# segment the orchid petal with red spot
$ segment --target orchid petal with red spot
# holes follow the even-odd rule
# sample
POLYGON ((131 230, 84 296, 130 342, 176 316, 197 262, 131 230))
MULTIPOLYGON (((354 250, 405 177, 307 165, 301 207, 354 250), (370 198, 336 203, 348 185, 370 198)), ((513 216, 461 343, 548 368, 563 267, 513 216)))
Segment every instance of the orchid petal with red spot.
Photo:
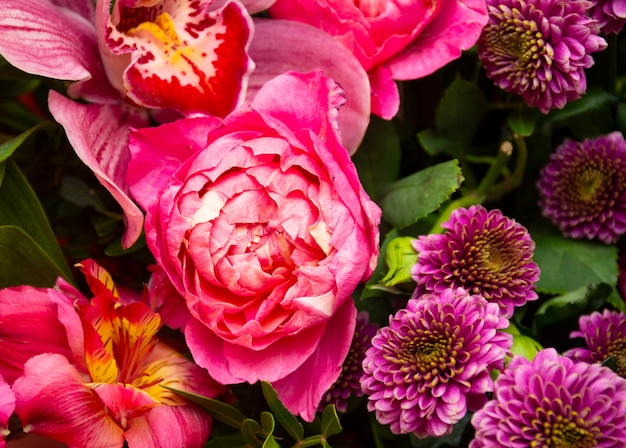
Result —
POLYGON ((128 2, 117 1, 109 15, 110 1, 100 1, 96 13, 97 18, 96 25, 101 31, 101 49, 109 76, 113 83, 137 103, 145 107, 174 109, 186 115, 203 114, 224 117, 243 102, 247 79, 254 66, 246 52, 252 33, 252 22, 245 8, 237 2, 229 1, 217 2, 217 6, 198 1, 163 0, 151 2, 144 7, 140 1, 131 7, 128 2))

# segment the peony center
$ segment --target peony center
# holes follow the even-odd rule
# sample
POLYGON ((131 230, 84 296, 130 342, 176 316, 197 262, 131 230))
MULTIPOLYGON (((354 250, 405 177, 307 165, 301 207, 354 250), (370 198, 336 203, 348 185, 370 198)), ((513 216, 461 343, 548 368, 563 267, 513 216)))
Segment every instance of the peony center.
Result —
POLYGON ((354 4, 363 13, 365 17, 376 17, 380 15, 384 12, 387 0, 354 0, 354 4))

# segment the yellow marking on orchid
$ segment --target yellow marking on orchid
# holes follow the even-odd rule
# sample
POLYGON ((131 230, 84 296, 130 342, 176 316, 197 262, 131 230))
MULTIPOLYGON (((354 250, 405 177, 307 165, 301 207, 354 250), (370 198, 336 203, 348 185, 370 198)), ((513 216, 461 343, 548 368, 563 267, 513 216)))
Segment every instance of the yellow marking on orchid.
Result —
POLYGON ((160 43, 163 56, 167 57, 172 64, 176 64, 180 63, 183 57, 189 58, 195 52, 195 48, 184 45, 177 33, 174 21, 168 13, 163 13, 155 18, 153 22, 144 22, 133 28, 127 31, 127 35, 133 37, 142 32, 149 33, 154 37, 155 43, 160 43))

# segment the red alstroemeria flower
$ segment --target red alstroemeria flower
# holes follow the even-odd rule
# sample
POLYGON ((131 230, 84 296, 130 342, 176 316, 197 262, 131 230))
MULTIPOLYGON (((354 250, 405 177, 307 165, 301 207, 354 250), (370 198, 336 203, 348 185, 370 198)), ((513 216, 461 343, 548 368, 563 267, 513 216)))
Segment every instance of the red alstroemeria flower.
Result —
POLYGON ((8 421, 14 410, 15 406, 15 397, 10 387, 3 378, 4 377, 0 376, 0 448, 6 447, 5 438, 9 433, 8 426, 8 421))
POLYGON ((163 386, 167 386, 213 397, 223 389, 206 372, 173 349, 157 339, 156 334, 161 326, 161 317, 140 301, 123 305, 107 272, 89 259, 80 266, 95 297, 89 301, 68 285, 59 282, 56 289, 39 289, 25 286, 0 290, 0 321, 4 324, 0 335, 10 343, 0 346, 0 358, 5 359, 5 352, 16 350, 19 344, 30 347, 29 358, 20 366, 18 360, 0 362, 0 373, 14 376, 15 369, 22 374, 11 384, 16 398, 15 411, 27 432, 37 434, 63 442, 72 447, 122 447, 125 441, 130 448, 172 446, 201 447, 209 435, 210 419, 203 411, 163 386), (25 322, 31 321, 32 333, 20 332, 25 322), (30 310, 30 304, 39 306, 38 315, 30 310), (39 345, 40 336, 45 343, 39 345))

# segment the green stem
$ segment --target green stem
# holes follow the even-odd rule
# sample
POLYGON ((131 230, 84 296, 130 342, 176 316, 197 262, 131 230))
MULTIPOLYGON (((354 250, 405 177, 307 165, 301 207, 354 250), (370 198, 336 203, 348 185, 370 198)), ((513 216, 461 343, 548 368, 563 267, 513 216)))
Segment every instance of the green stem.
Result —
POLYGON ((506 178, 505 180, 498 184, 493 186, 489 192, 488 197, 489 200, 495 200, 500 198, 510 191, 519 186, 523 179, 527 161, 527 146, 524 137, 514 133, 513 138, 517 151, 516 165, 512 176, 506 178))

